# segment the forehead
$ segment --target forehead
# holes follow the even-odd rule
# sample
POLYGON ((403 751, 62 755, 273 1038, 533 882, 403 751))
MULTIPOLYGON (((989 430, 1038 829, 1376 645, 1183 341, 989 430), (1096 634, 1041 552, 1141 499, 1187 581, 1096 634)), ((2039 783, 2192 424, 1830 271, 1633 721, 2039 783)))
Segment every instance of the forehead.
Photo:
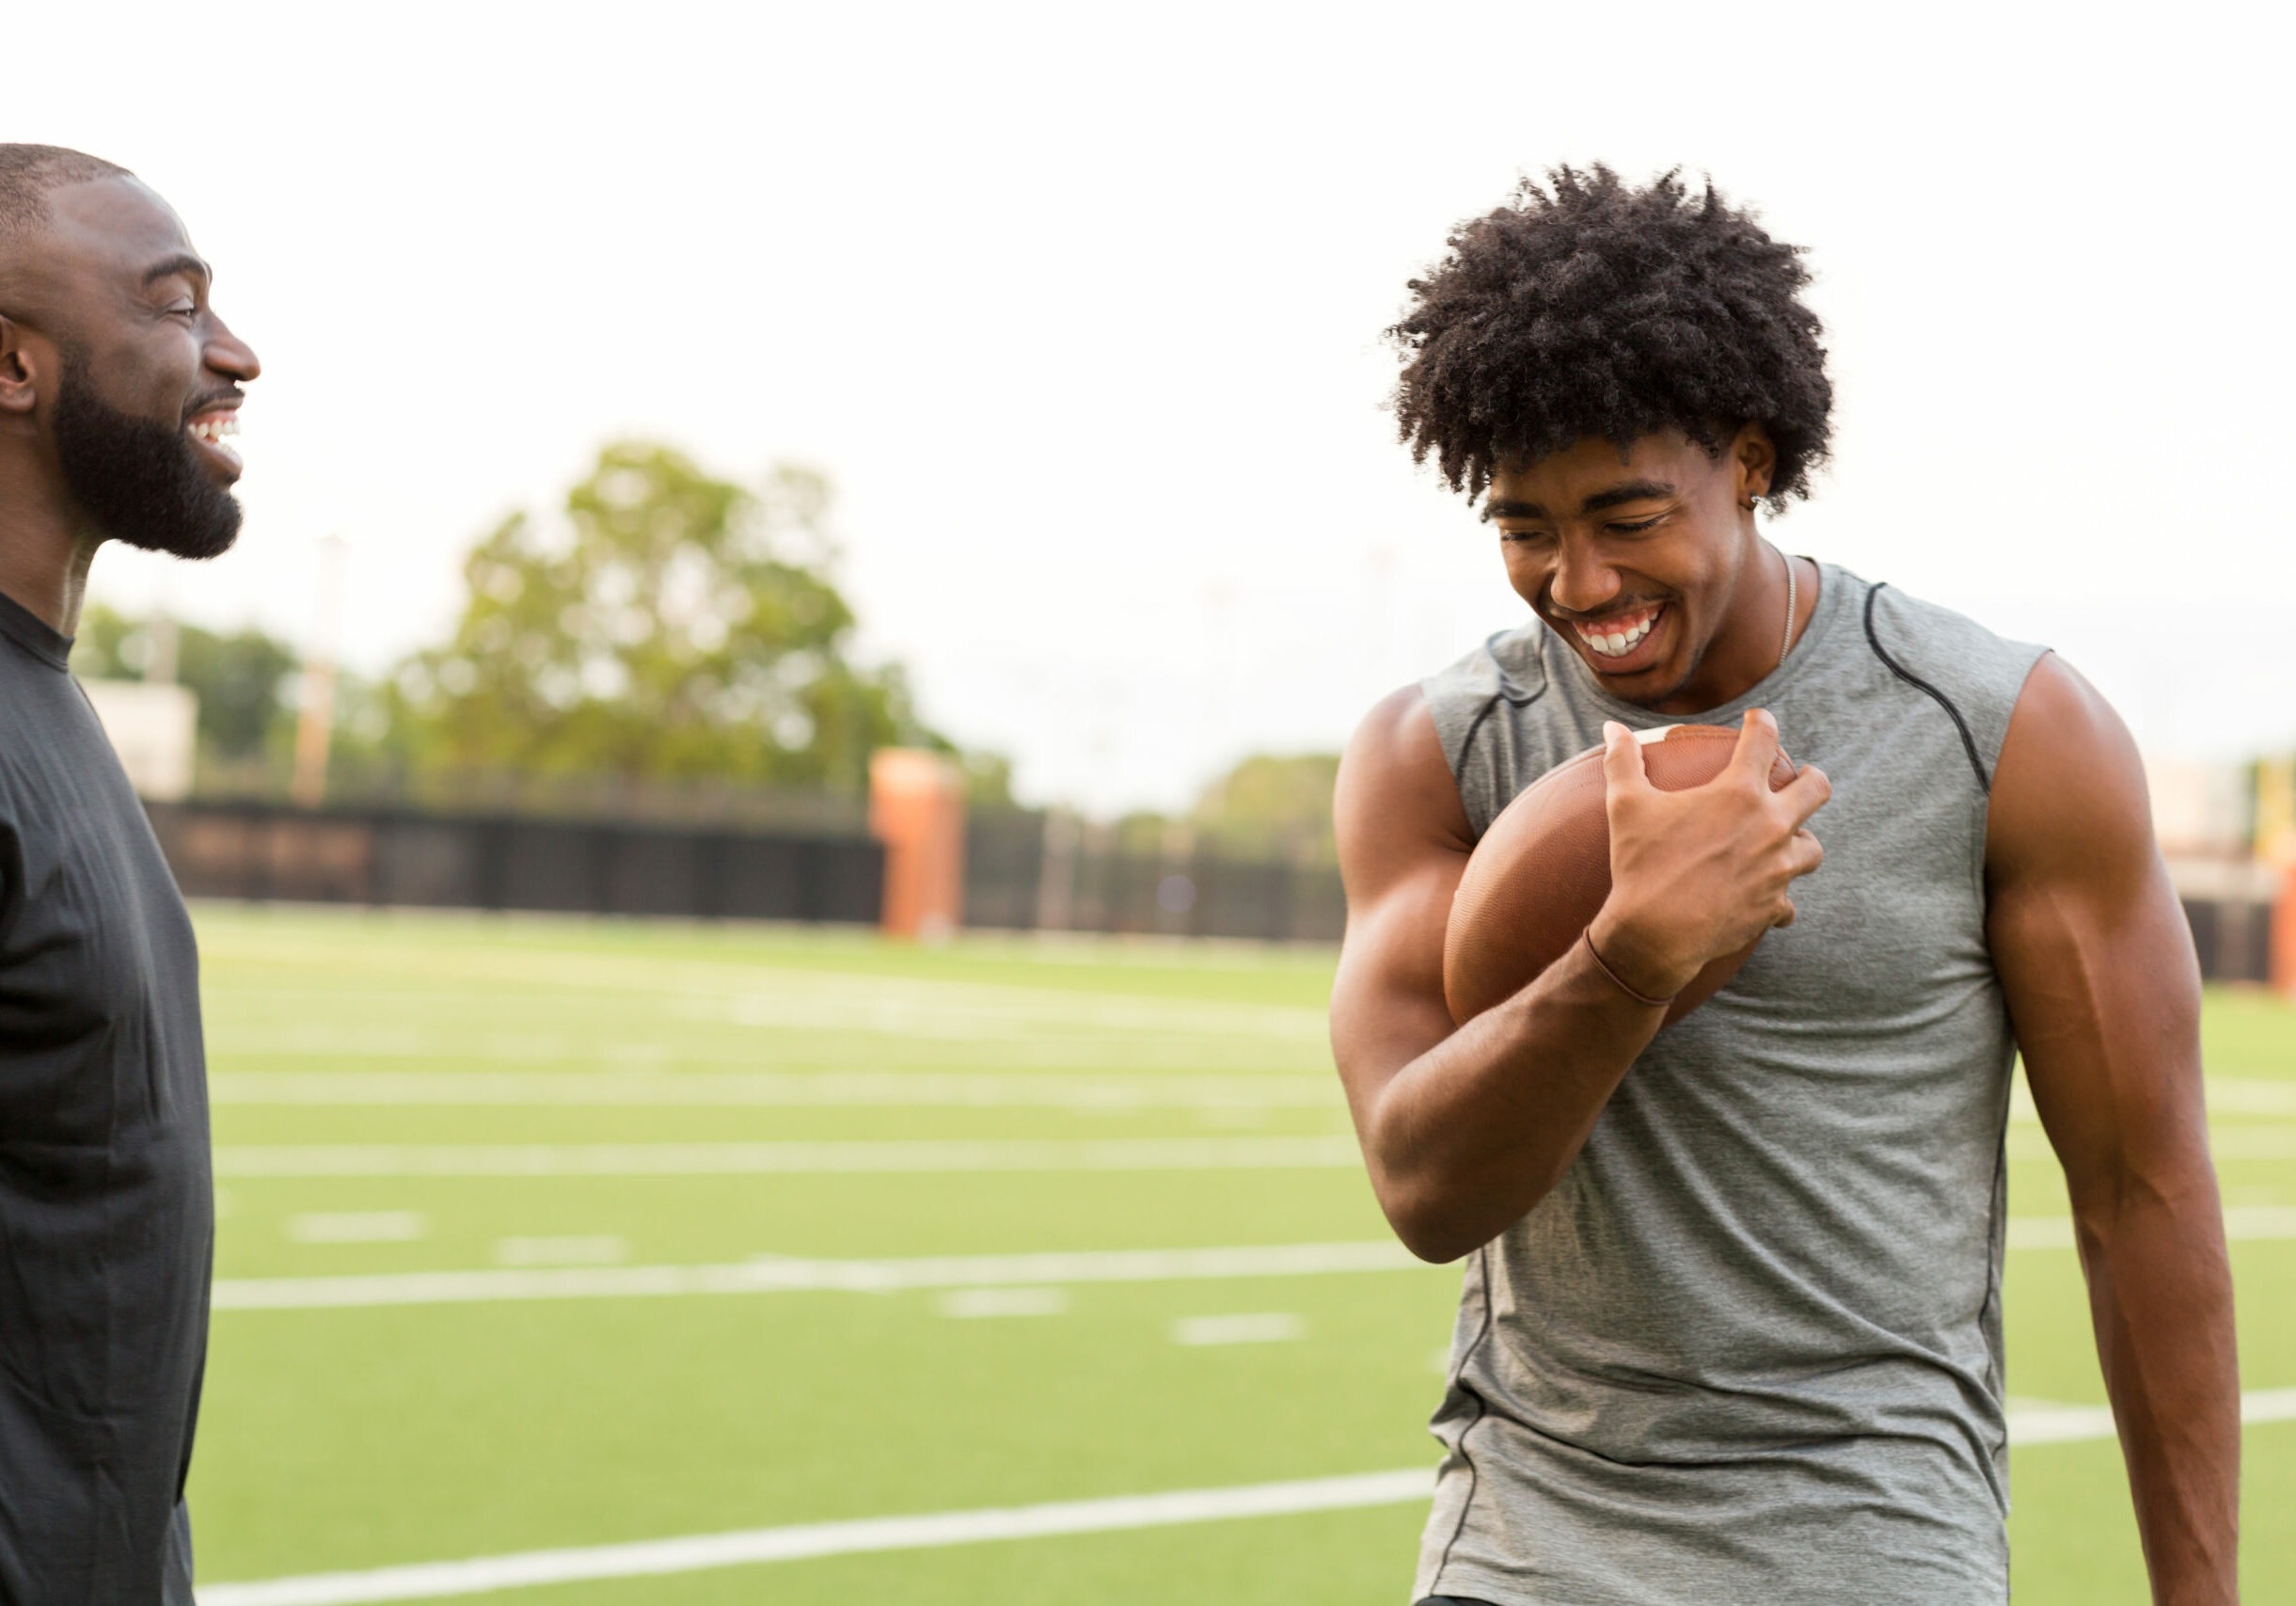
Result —
POLYGON ((1608 486, 1633 480, 1657 480, 1684 487, 1720 469, 1715 456, 1678 430, 1643 436, 1624 445, 1598 437, 1582 438, 1564 449, 1535 460, 1504 462, 1494 468, 1490 499, 1529 501, 1551 506, 1573 505, 1608 486))
POLYGON ((189 236, 180 217, 159 196, 135 178, 117 177, 60 187, 47 196, 51 220, 46 245, 63 262, 78 268, 111 269, 138 278, 150 264, 193 251, 189 236))

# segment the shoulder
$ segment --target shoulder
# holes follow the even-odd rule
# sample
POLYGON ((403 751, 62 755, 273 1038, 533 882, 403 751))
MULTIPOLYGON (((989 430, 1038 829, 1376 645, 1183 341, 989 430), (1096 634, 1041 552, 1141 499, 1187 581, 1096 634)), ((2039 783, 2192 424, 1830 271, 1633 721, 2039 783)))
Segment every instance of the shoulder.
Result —
POLYGON ((1473 843, 1465 809, 1424 690, 1417 684, 1399 689, 1377 703, 1356 729, 1343 755, 1334 802, 1335 825, 1344 875, 1352 882, 1381 878, 1380 868, 1399 856, 1432 848, 1465 852, 1473 843))
POLYGON ((1866 648, 1882 673, 1908 694, 1931 699, 1953 723, 1981 788, 1989 790, 2012 717, 2028 677, 2049 651, 2045 645, 2008 639, 1954 610, 1913 596, 1888 583, 1870 583, 1837 569, 1840 580, 1849 585, 1866 648))
POLYGON ((2062 660, 2051 655, 2041 659, 2022 686, 2002 752, 1988 812, 1987 852, 1988 876, 1996 882, 2145 874, 2156 856, 2143 762, 2125 724, 2101 694, 2062 660))

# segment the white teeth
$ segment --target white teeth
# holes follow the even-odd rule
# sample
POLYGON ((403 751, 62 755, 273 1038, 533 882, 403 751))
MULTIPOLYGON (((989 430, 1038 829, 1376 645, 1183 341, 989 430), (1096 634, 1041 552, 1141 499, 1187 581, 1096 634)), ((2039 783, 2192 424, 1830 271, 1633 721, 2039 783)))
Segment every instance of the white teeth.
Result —
POLYGON ((1582 638, 1593 651, 1603 656, 1613 657, 1623 656, 1641 642, 1655 625, 1657 615, 1653 613, 1630 629, 1623 631, 1611 630, 1590 634, 1581 629, 1582 638))

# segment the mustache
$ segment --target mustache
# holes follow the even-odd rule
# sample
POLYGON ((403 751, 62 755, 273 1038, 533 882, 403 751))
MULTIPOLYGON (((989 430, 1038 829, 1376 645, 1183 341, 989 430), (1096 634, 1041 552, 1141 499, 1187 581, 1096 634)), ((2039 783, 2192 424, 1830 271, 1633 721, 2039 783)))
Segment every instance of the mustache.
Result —
POLYGON ((245 392, 236 387, 229 387, 222 390, 202 394, 192 401, 187 406, 182 416, 184 422, 215 406, 228 404, 233 405, 244 405, 245 392))

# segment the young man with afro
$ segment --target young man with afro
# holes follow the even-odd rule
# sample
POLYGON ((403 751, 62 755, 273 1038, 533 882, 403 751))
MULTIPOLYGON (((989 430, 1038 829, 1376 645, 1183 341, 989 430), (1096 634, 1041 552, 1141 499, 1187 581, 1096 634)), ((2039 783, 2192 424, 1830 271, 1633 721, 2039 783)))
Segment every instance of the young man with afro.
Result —
POLYGON ((1666 177, 1644 186, 1564 167, 1456 231, 1392 332, 1406 359, 1397 403, 1404 440, 1481 507, 1529 619, 1375 708, 1348 748, 1336 804, 1350 922, 1331 1013, 1336 1054, 1374 1189, 1398 1235, 1429 1261, 1465 1260, 1465 1289, 1435 1434, 1445 1449, 1414 1598, 1510 1606, 1956 1606, 2007 1598, 2007 1448, 2000 1297, 2012 1063, 2018 1057, 2070 1189, 2073 1227, 2157 1602, 2235 1601, 2239 1406, 2227 1257, 2203 1120, 2193 948, 2152 836, 2139 757, 2112 708, 2060 659, 1833 565, 1780 552, 1756 517, 1805 495, 1828 448, 1830 388, 1799 256, 1715 193, 1666 177), (1614 890, 1582 943, 1508 1001, 1457 1027, 1442 990, 1445 917, 1469 852, 1505 804, 1552 766, 1603 745, 1614 890), (1650 787, 1634 733, 1684 721, 1740 726, 1738 755, 1715 784, 1673 795, 1650 787), (1704 964, 1762 939, 1725 990, 1670 1026, 1666 1004, 1704 964), (1775 794, 1764 779, 1781 741, 1803 772, 1775 794))

